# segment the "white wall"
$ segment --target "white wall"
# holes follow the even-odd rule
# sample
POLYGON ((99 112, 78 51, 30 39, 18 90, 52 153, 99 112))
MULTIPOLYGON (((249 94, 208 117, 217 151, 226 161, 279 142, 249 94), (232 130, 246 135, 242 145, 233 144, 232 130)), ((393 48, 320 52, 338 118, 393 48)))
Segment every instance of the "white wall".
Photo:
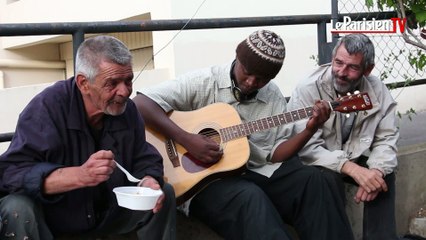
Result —
MULTIPOLYGON (((168 1, 142 0, 126 0, 125 2, 117 1, 112 1, 92 0, 88 1, 82 0, 65 1, 49 0, 20 0, 9 4, 5 4, 6 1, 0 1, 3 6, 0 5, 0 22, 5 23, 37 23, 74 22, 115 21, 142 14, 152 11, 162 13, 156 8, 162 8, 162 5, 166 5, 168 1)), ((3 48, 12 47, 18 45, 24 45, 50 38, 54 36, 27 36, 25 37, 10 37, 3 39, 3 48)))
MULTIPOLYGON (((35 95, 51 84, 40 84, 24 87, 10 88, 4 89, 0 89, 0 114, 1 118, 0 125, 0 133, 14 132, 16 126, 16 122, 19 116, 19 114, 33 97, 35 95)), ((9 145, 9 142, 0 143, 0 153, 3 153, 9 145)))
MULTIPOLYGON (((216 64, 220 64, 232 60, 235 56, 235 49, 238 44, 251 33, 257 29, 264 28, 277 32, 284 40, 286 47, 286 59, 282 70, 275 80, 286 95, 289 95, 300 75, 304 73, 307 69, 312 69, 315 65, 314 61, 308 58, 312 55, 317 55, 316 38, 316 25, 297 26, 273 26, 219 29, 195 30, 182 31, 174 40, 175 74, 181 74, 198 68, 216 64)), ((251 17, 316 14, 329 13, 331 8, 330 0, 311 1, 303 0, 289 4, 285 1, 277 0, 270 0, 265 2, 261 2, 252 0, 240 1, 217 0, 213 1, 192 0, 182 5, 180 1, 173 1, 172 10, 173 8, 172 18, 183 18, 187 19, 191 18, 203 1, 204 3, 200 8, 195 18, 220 18, 251 17)))

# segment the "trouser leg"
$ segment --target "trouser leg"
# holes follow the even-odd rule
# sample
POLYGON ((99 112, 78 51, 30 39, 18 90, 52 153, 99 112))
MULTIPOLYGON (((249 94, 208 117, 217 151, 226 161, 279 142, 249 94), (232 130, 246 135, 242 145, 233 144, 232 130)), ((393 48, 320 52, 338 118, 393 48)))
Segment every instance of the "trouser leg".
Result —
POLYGON ((372 201, 364 203, 363 231, 363 240, 372 240, 381 239, 392 240, 397 239, 396 229, 395 210, 395 174, 393 173, 385 176, 385 181, 388 187, 388 192, 380 192, 376 198, 372 201))
POLYGON ((0 214, 2 217, 2 221, 3 225, 1 231, 0 239, 20 239, 43 240, 53 239, 53 237, 45 222, 41 207, 28 197, 24 195, 16 194, 11 194, 4 197, 0 200, 0 214))
MULTIPOLYGON (((363 221, 363 240, 371 240, 382 239, 391 240, 398 239, 396 231, 395 204, 395 196, 396 192, 395 187, 395 173, 390 173, 384 179, 388 188, 388 192, 380 192, 373 201, 364 202, 363 221)), ((362 155, 358 160, 357 164, 368 168, 366 162, 368 158, 362 155)), ((347 176, 343 177, 344 181, 357 186, 359 185, 351 178, 347 176)), ((342 175, 338 174, 341 179, 342 175)))
POLYGON ((256 185, 239 177, 222 179, 211 183, 195 196, 191 201, 189 209, 189 214, 199 219, 215 231, 225 239, 236 239, 234 240, 251 239, 255 240, 264 239, 274 239, 281 240, 290 239, 285 229, 285 226, 276 210, 264 192, 256 185))
POLYGON ((142 227, 137 231, 138 239, 143 240, 149 239, 156 240, 162 239, 165 240, 172 240, 176 239, 176 202, 173 187, 169 184, 165 183, 163 187, 164 192, 166 197, 163 204, 161 211, 153 215, 152 219, 146 225, 142 227))
POLYGON ((95 235, 115 235, 126 234, 133 231, 136 231, 138 239, 143 240, 172 240, 176 239, 176 205, 174 192, 172 186, 169 184, 165 183, 162 189, 165 195, 165 199, 161 210, 155 214, 151 211, 138 211, 122 208, 120 212, 113 217, 115 218, 107 220, 92 233, 95 235))
POLYGON ((324 179, 321 173, 317 168, 303 165, 297 157, 293 157, 282 164, 280 168, 276 170, 272 176, 268 178, 254 172, 250 172, 247 176, 259 185, 267 194, 274 204, 284 221, 293 226, 302 240, 330 240, 353 239, 353 236, 349 221, 347 217, 343 203, 338 201, 333 197, 333 193, 324 179))
POLYGON ((332 205, 335 205, 335 208, 340 215, 341 222, 344 224, 345 228, 350 229, 352 238, 353 239, 352 227, 349 221, 346 211, 346 197, 344 183, 341 177, 341 175, 329 169, 321 167, 316 167, 322 174, 324 180, 327 186, 329 199, 331 200, 332 205))

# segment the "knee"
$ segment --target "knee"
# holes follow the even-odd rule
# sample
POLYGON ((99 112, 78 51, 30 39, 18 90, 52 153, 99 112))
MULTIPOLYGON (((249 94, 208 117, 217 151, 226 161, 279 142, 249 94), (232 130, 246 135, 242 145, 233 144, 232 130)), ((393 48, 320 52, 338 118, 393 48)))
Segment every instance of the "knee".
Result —
POLYGON ((266 199, 267 199, 266 193, 258 186, 256 184, 252 183, 246 183, 248 184, 244 184, 243 187, 239 188, 239 191, 237 195, 236 195, 240 202, 242 203, 246 202, 250 202, 255 201, 253 200, 260 201, 266 199))
POLYGON ((26 196, 17 194, 12 194, 5 196, 1 201, 0 208, 0 212, 3 219, 14 218, 19 219, 17 218, 24 219, 34 219, 35 217, 35 205, 33 200, 26 196))
POLYGON ((311 184, 315 185, 319 184, 323 182, 323 179, 327 178, 327 175, 331 173, 326 170, 328 169, 319 168, 312 166, 303 166, 303 167, 299 169, 298 173, 299 183, 308 182, 311 184))
POLYGON ((40 239, 39 236, 43 236, 43 239, 52 239, 50 232, 45 223, 42 214, 41 206, 27 196, 19 194, 10 194, 0 200, 0 208, 3 226, 2 233, 8 236, 16 236, 12 239, 34 239, 40 239), (40 230, 44 230, 41 233, 40 230))

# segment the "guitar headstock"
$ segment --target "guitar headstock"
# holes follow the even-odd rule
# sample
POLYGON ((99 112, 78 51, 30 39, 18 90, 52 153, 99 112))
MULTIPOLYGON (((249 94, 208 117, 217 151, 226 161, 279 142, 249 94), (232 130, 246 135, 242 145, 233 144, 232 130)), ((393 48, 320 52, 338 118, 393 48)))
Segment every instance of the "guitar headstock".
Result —
POLYGON ((360 93, 355 93, 351 95, 340 97, 333 102, 330 103, 334 111, 338 111, 343 113, 347 113, 360 111, 372 109, 372 104, 369 96, 367 92, 362 92, 360 93))

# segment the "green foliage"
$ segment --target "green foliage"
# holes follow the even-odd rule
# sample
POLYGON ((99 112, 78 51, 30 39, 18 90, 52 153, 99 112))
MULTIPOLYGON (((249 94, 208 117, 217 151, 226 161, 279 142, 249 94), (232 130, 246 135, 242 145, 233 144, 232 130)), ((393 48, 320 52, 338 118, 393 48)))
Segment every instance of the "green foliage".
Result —
MULTIPOLYGON (((419 27, 424 27, 426 24, 426 0, 402 0, 403 8, 407 15, 407 22, 411 29, 416 29, 419 27)), ((386 7, 396 10, 399 8, 399 1, 395 0, 365 0, 366 6, 371 8, 375 6, 376 2, 378 9, 382 10, 386 7)))
MULTIPOLYGON (((391 53, 388 56, 384 57, 385 62, 387 63, 384 68, 380 75, 380 79, 383 81, 387 79, 394 72, 392 71, 397 71, 394 66, 397 63, 401 61, 397 56, 403 54, 408 50, 402 49, 399 52, 399 54, 391 53)), ((426 56, 423 50, 418 49, 417 51, 409 51, 408 56, 410 66, 418 72, 423 71, 426 67, 426 56)), ((391 90, 402 87, 410 86, 414 79, 406 74, 402 74, 404 81, 404 85, 399 87, 397 82, 392 82, 394 83, 387 84, 388 88, 391 90)), ((403 114, 397 110, 397 115, 401 120, 405 116, 411 121, 413 116, 417 113, 412 107, 403 114)))
POLYGON ((372 6, 373 8, 374 4, 373 0, 365 0, 365 2, 366 6, 371 8, 372 6))
POLYGON ((414 14, 416 19, 420 26, 421 27, 425 26, 426 22, 426 1, 418 1, 422 3, 414 4, 411 7, 411 9, 414 14))
MULTIPOLYGON (((423 29, 420 31, 424 32, 426 24, 426 0, 365 0, 366 7, 372 8, 377 4, 378 9, 382 11, 385 8, 393 9, 401 14, 404 12, 407 19, 407 27, 411 29, 423 29)), ((426 55, 424 49, 418 49, 414 51, 409 51, 407 59, 410 65, 417 73, 422 73, 426 68, 426 55)), ((384 59, 387 63, 384 69, 380 76, 382 80, 387 79, 393 72, 395 63, 399 61, 398 55, 392 53, 384 59)), ((409 86, 414 79, 404 74, 403 76, 405 80, 404 86, 409 86)), ((417 113, 411 108, 404 114, 412 121, 412 116, 417 113)), ((397 87, 397 83, 388 85, 390 89, 394 89, 397 87)), ((399 56, 406 51, 403 49, 399 51, 399 56)), ((398 117, 402 118, 403 114, 397 112, 398 117)))
POLYGON ((410 51, 408 56, 408 60, 410 64, 416 71, 416 73, 422 72, 425 70, 426 64, 426 55, 424 50, 418 49, 416 50, 418 51, 412 52, 410 51))
MULTIPOLYGON (((383 81, 389 78, 390 74, 391 76, 394 70, 395 72, 396 70, 394 67, 396 63, 400 62, 399 55, 404 54, 406 50, 404 49, 400 49, 399 54, 396 54, 392 52, 387 56, 384 57, 384 62, 388 63, 384 65, 384 69, 380 74, 380 79, 383 81)), ((392 86, 391 84, 390 88, 392 89, 396 88, 396 85, 392 86)))
POLYGON ((319 65, 319 59, 318 55, 311 55, 309 58, 309 59, 314 60, 317 66, 319 65))
POLYGON ((403 114, 401 112, 397 111, 397 115, 401 120, 403 116, 407 116, 407 118, 411 121, 412 121, 412 117, 417 114, 415 110, 412 108, 411 108, 408 110, 403 114))

